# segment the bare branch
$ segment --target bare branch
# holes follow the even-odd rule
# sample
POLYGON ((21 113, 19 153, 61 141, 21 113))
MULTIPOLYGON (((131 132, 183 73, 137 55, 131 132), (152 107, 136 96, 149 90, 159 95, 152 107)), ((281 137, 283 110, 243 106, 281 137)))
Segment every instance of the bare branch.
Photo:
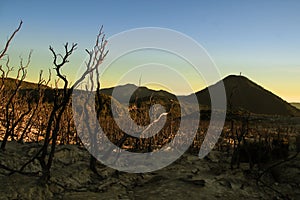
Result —
POLYGON ((10 72, 11 72, 15 69, 14 68, 9 66, 10 59, 8 55, 7 57, 6 68, 7 70, 5 74, 5 77, 3 78, 7 78, 10 72))
POLYGON ((0 55, 0 59, 2 59, 4 55, 5 55, 12 40, 18 31, 20 30, 23 23, 23 21, 21 20, 17 29, 15 30, 6 43, 6 44, 3 50, 2 50, 0 55))
POLYGON ((52 52, 53 56, 53 63, 55 67, 54 70, 55 68, 58 77, 64 81, 64 92, 66 95, 68 85, 68 81, 65 75, 62 74, 61 71, 62 66, 69 62, 68 58, 77 48, 77 43, 73 43, 71 49, 68 48, 68 44, 67 42, 64 46, 65 50, 65 55, 63 56, 60 54, 56 54, 56 53, 51 45, 49 48, 49 50, 52 52), (58 64, 57 58, 59 55, 62 59, 63 60, 59 63, 58 64))
POLYGON ((103 30, 103 26, 102 25, 96 39, 95 45, 92 50, 85 50, 88 54, 89 55, 89 59, 87 63, 86 61, 86 70, 78 80, 76 81, 75 82, 71 88, 75 88, 76 87, 84 80, 87 75, 96 70, 97 73, 99 67, 102 63, 104 59, 107 55, 109 51, 107 49, 106 51, 107 40, 105 39, 105 35, 102 30, 103 30))

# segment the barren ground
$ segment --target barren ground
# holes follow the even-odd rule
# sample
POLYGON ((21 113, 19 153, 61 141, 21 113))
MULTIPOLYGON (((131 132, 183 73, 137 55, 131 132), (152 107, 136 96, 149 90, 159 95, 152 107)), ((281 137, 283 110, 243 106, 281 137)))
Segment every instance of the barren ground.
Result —
MULTIPOLYGON (((285 195, 286 198, 295 199, 300 199, 300 156, 269 171, 260 179, 268 184, 257 183, 255 178, 259 172, 256 168, 250 172, 248 164, 242 164, 240 169, 230 169, 230 157, 225 153, 216 151, 212 151, 206 158, 201 160, 196 156, 187 153, 174 163, 167 167, 155 172, 142 174, 132 174, 120 172, 116 172, 116 170, 97 164, 98 172, 105 178, 102 180, 89 170, 89 162, 90 154, 82 147, 71 145, 62 145, 57 148, 55 156, 54 166, 52 168, 50 183, 44 186, 39 181, 39 177, 35 176, 29 176, 16 173, 7 177, 8 170, 0 169, 0 199, 243 199, 282 199, 281 195, 273 190, 276 190, 285 195)), ((0 152, 0 163, 14 169, 19 169, 21 165, 31 158, 40 147, 40 144, 34 143, 20 144, 10 141, 5 152, 0 152)), ((41 169, 37 160, 26 167, 25 172, 34 172, 42 170, 41 169)), ((290 152, 291 157, 294 152, 290 152)))

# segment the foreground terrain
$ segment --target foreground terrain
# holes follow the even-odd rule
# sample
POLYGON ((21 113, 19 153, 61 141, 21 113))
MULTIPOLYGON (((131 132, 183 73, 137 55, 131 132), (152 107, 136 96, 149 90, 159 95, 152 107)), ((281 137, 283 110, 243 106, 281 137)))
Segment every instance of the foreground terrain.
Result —
MULTIPOLYGON (((254 168, 251 172, 247 163, 242 163, 240 169, 230 169, 230 156, 225 153, 217 151, 213 151, 204 159, 200 160, 197 156, 187 153, 174 163, 167 167, 155 172, 142 174, 130 174, 117 171, 99 164, 97 166, 98 171, 104 178, 103 180, 89 169, 89 160, 90 156, 84 147, 73 145, 59 145, 55 155, 54 165, 52 169, 52 175, 49 183, 43 186, 39 181, 38 175, 34 176, 30 176, 17 173, 8 176, 8 171, 0 168, 0 199, 238 199, 242 198, 253 199, 300 199, 300 155, 268 171, 257 181, 258 174, 263 173, 254 168)), ((5 152, 0 152, 0 163, 14 169, 18 169, 36 153, 42 144, 36 143, 31 143, 19 144, 15 142, 9 142, 5 152)), ((24 172, 34 172, 42 170, 37 160, 25 168, 24 172)), ((295 155, 291 151, 290 156, 295 155)))

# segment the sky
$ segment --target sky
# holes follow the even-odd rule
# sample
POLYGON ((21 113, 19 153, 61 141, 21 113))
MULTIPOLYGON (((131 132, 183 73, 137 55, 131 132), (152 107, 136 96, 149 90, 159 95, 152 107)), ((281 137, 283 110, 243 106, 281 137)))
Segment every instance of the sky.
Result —
MULTIPOLYGON (((187 1, 167 0, 163 1, 157 0, 148 1, 144 0, 103 1, 99 0, 89 1, 41 1, 1 0, 0 7, 0 47, 3 47, 9 36, 22 19, 24 23, 20 31, 13 40, 8 52, 12 65, 18 65, 20 56, 26 58, 30 50, 34 51, 28 71, 27 81, 37 81, 39 70, 52 69, 52 56, 49 50, 49 45, 53 46, 57 51, 61 51, 65 42, 78 42, 78 48, 70 58, 70 62, 63 71, 71 80, 76 78, 77 69, 86 57, 85 48, 90 49, 93 45, 99 29, 103 24, 107 38, 111 37, 118 33, 132 29, 146 27, 158 27, 170 29, 180 32, 196 41, 206 50, 218 69, 222 78, 230 74, 242 74, 289 102, 300 102, 300 11, 300 1, 295 0, 245 1, 223 1, 213 0, 209 1, 193 0, 187 1)), ((190 79, 194 90, 199 90, 206 86, 202 80, 197 81, 192 75, 190 79)), ((108 74, 103 80, 103 87, 113 86, 108 80, 115 78, 108 74)), ((133 83, 138 84, 139 76, 133 83)), ((180 88, 181 93, 184 93, 184 88, 180 88)), ((178 87, 184 87, 178 83, 178 87)), ((181 68, 189 67, 185 65, 181 68)))

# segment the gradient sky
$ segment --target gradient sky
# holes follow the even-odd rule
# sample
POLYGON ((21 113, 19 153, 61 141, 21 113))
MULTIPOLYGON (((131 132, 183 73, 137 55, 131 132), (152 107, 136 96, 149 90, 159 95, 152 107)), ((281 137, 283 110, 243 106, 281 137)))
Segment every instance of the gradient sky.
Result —
MULTIPOLYGON (((162 27, 176 30, 189 36, 202 45, 208 52, 220 71, 221 77, 241 72, 252 80, 290 102, 300 102, 300 11, 300 1, 296 0, 244 1, 220 1, 216 0, 206 1, 179 1, 175 0, 165 1, 156 0, 148 1, 144 0, 104 1, 99 0, 91 1, 29 1, 0 0, 0 45, 3 46, 8 37, 17 26, 20 20, 24 21, 23 27, 14 40, 8 52, 14 65, 18 64, 19 56, 25 57, 32 48, 33 55, 27 81, 37 81, 38 73, 40 69, 46 70, 51 67, 52 56, 48 49, 51 44, 56 50, 61 50, 65 42, 77 42, 79 47, 70 60, 75 67, 67 66, 64 72, 71 78, 75 76, 76 66, 81 64, 86 55, 83 49, 92 47, 100 26, 104 24, 104 29, 108 37, 129 29, 143 27, 162 27)), ((199 89, 204 88, 203 82, 199 80, 199 89)))

